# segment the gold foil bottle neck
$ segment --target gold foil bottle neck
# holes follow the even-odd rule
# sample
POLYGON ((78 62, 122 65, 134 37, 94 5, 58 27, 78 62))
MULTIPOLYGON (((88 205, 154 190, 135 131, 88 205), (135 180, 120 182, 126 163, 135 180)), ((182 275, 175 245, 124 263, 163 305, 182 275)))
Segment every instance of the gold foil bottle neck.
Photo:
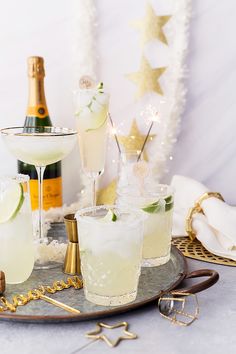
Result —
POLYGON ((44 64, 44 59, 41 57, 33 56, 28 58, 28 76, 31 77, 39 78, 43 78, 45 77, 44 64))

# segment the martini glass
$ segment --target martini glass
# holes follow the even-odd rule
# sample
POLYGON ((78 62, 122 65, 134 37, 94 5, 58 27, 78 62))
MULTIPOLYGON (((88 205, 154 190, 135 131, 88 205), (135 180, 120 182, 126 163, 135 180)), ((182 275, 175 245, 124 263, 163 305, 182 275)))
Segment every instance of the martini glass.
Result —
POLYGON ((75 92, 76 120, 77 127, 81 161, 82 163, 82 168, 84 172, 92 181, 92 206, 96 206, 96 183, 98 178, 104 171, 106 152, 106 147, 108 132, 108 116, 109 96, 103 90, 103 86, 102 85, 92 88, 80 89, 75 92))
MULTIPOLYGON (((43 205, 43 176, 46 166, 59 161, 66 157, 72 150, 76 143, 77 139, 77 132, 74 130, 66 128, 52 127, 47 127, 44 126, 40 127, 11 127, 0 130, 3 139, 10 152, 18 159, 24 162, 35 166, 38 176, 39 213, 38 224, 38 232, 39 242, 44 243, 48 243, 47 237, 44 237, 43 230, 43 215, 42 211, 43 205)), ((40 263, 36 265, 36 269, 48 269, 55 266, 49 262, 45 264, 40 263)))

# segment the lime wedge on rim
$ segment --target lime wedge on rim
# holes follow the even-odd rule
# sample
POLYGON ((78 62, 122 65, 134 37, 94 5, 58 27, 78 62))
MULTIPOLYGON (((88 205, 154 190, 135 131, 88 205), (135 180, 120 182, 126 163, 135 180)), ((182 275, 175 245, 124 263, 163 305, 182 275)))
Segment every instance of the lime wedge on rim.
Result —
POLYGON ((117 220, 117 216, 114 212, 113 210, 109 209, 106 215, 101 220, 104 222, 111 222, 109 221, 115 222, 117 220))
POLYGON ((157 201, 142 208, 142 210, 148 213, 156 213, 160 211, 161 207, 160 203, 158 202, 160 201, 157 201))
MULTIPOLYGON (((157 201, 153 203, 146 206, 142 208, 142 210, 148 213, 158 213, 161 209, 161 205, 159 201, 157 201)), ((164 198, 165 202, 165 213, 173 208, 173 200, 172 196, 167 196, 169 197, 164 198)))
POLYGON ((5 188, 1 191, 0 198, 0 223, 4 223, 15 217, 19 211, 23 203, 24 199, 24 193, 23 188, 21 184, 13 180, 9 180, 6 184, 5 188))

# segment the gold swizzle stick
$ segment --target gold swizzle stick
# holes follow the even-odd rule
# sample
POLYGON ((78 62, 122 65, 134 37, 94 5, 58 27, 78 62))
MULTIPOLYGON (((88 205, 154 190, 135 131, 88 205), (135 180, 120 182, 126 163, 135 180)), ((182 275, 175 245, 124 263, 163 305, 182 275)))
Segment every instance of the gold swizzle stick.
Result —
POLYGON ((39 298, 42 300, 46 300, 45 301, 50 303, 67 311, 75 314, 79 314, 82 313, 78 310, 63 303, 53 299, 45 295, 41 294, 40 294, 39 298))

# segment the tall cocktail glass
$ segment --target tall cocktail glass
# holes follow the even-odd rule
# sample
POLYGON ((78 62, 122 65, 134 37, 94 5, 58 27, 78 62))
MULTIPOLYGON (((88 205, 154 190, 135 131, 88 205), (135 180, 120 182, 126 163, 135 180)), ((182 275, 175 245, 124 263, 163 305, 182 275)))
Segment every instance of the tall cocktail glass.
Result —
MULTIPOLYGON (((1 129, 1 135, 6 145, 12 154, 18 159, 29 164, 35 165, 38 174, 39 202, 38 234, 40 242, 48 242, 47 238, 43 236, 43 215, 42 211, 43 203, 43 176, 46 166, 61 160, 67 156, 71 152, 77 141, 77 131, 68 128, 50 127, 11 127, 9 128, 1 129)), ((45 263, 47 264, 38 264, 37 268, 47 269, 56 264, 45 263)))
POLYGON ((108 113, 109 97, 100 86, 95 88, 83 89, 78 90, 75 94, 76 118, 76 122, 78 133, 81 160, 84 173, 92 180, 92 205, 96 206, 96 182, 98 178, 104 171, 108 130, 108 113))
POLYGON ((5 274, 7 284, 17 284, 26 281, 29 277, 33 269, 34 263, 33 229, 32 222, 32 214, 30 206, 29 189, 29 177, 25 175, 18 175, 15 177, 0 177, 0 268, 5 274))

